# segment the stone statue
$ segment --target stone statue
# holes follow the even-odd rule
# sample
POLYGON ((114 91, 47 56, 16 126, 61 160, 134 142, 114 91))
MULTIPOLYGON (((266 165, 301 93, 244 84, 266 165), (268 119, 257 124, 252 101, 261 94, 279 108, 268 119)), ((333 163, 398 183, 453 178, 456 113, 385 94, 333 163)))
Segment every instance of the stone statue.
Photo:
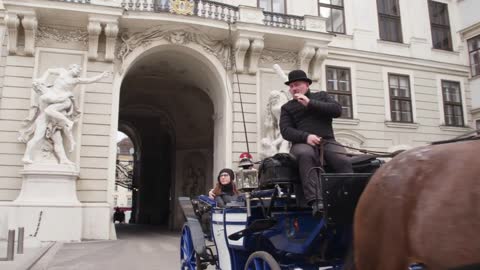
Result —
POLYGON ((111 74, 109 72, 105 72, 97 76, 89 78, 80 78, 81 68, 78 64, 72 64, 68 69, 60 68, 49 69, 39 78, 34 80, 33 85, 33 89, 36 93, 33 106, 29 116, 26 120, 26 127, 20 131, 20 135, 19 140, 27 144, 24 156, 22 160, 25 164, 33 163, 33 150, 40 142, 44 142, 45 140, 53 145, 53 149, 41 149, 47 152, 53 152, 57 158, 60 164, 73 164, 67 157, 65 151, 63 141, 64 137, 69 143, 69 152, 73 152, 75 148, 75 143, 72 131, 74 123, 80 116, 80 112, 76 106, 73 91, 78 84, 86 84, 93 83, 111 74), (47 85, 46 80, 50 74, 58 75, 52 85, 47 85))
POLYGON ((269 100, 267 106, 266 115, 264 124, 265 130, 265 137, 261 141, 262 150, 260 154, 264 157, 272 156, 277 153, 288 153, 290 149, 290 144, 288 141, 284 140, 280 133, 279 125, 281 110, 281 106, 286 103, 289 99, 288 94, 283 91, 274 90, 270 92, 269 100))

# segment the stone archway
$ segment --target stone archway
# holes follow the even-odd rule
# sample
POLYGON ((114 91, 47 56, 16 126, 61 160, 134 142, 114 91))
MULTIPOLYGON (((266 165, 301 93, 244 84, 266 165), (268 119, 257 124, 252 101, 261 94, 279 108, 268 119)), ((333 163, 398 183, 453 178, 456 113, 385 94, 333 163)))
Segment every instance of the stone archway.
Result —
MULTIPOLYGON (((214 170, 231 164, 231 104, 228 100, 230 84, 224 68, 218 59, 207 53, 196 44, 184 45, 172 44, 160 39, 141 51, 133 51, 123 62, 124 67, 123 72, 114 83, 114 88, 118 88, 118 106, 116 110, 119 116, 119 122, 128 121, 137 125, 136 130, 140 130, 141 135, 143 158, 141 177, 153 177, 157 175, 147 169, 148 158, 145 149, 151 149, 145 137, 158 137, 155 143, 151 140, 150 145, 158 143, 166 143, 156 151, 168 154, 160 159, 168 160, 167 168, 157 174, 167 178, 170 184, 156 189, 169 192, 156 195, 168 198, 168 202, 153 198, 156 206, 169 204, 163 208, 153 207, 155 213, 166 212, 162 217, 147 218, 148 214, 138 209, 138 223, 151 223, 167 225, 172 228, 180 225, 177 217, 180 211, 176 205, 176 199, 182 189, 183 173, 178 171, 186 160, 182 157, 193 152, 200 153, 204 158, 205 169, 202 176, 209 184, 214 170), (143 120, 151 123, 140 126, 143 120)), ((205 185, 201 188, 204 192, 211 187, 205 185)), ((138 201, 142 205, 142 198, 138 201)))

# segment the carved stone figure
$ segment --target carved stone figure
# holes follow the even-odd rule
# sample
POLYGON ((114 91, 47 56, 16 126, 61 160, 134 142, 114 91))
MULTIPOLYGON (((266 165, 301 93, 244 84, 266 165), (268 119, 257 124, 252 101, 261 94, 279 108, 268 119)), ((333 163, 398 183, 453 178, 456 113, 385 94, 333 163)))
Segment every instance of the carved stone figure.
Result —
POLYGON ((288 141, 284 140, 280 133, 279 125, 281 110, 281 106, 289 100, 289 96, 286 92, 274 90, 270 92, 269 100, 267 106, 266 115, 264 124, 265 130, 265 137, 261 141, 262 150, 261 153, 264 157, 268 157, 273 155, 277 153, 288 153, 290 149, 290 144, 288 141))
POLYGON ((54 148, 42 146, 42 151, 47 152, 53 152, 58 160, 60 164, 74 164, 67 158, 64 147, 63 140, 67 139, 70 145, 69 150, 72 153, 75 148, 75 143, 72 132, 74 122, 80 117, 80 112, 76 106, 73 91, 78 84, 87 84, 95 82, 110 75, 108 71, 97 76, 89 78, 80 78, 81 68, 78 64, 72 64, 68 69, 60 68, 49 69, 39 78, 33 81, 33 89, 36 93, 33 106, 29 117, 25 120, 26 124, 25 128, 21 130, 19 140, 27 144, 24 156, 22 160, 25 164, 33 163, 33 150, 39 143, 43 142, 50 143, 54 148), (58 75, 52 85, 47 85, 46 80, 50 74, 58 75))
POLYGON ((124 33, 121 36, 122 42, 117 53, 117 57, 123 62, 132 51, 138 47, 147 46, 153 42, 159 40, 165 40, 173 44, 184 45, 191 43, 199 45, 207 52, 215 56, 223 63, 229 64, 228 61, 229 47, 227 41, 223 40, 215 40, 204 34, 199 30, 191 27, 187 28, 175 26, 166 27, 164 26, 159 26, 157 27, 153 27, 143 32, 138 32, 131 35, 124 33))

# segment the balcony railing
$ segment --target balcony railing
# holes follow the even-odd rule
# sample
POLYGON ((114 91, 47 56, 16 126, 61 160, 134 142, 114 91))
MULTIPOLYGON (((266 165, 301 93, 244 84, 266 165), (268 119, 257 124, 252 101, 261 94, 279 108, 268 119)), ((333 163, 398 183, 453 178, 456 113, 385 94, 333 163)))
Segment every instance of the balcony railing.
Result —
MULTIPOLYGON (((166 13, 194 16, 233 23, 239 19, 239 7, 208 0, 188 0, 182 1, 160 0, 122 0, 121 5, 126 11, 138 11, 166 13)), ((275 27, 299 30, 306 30, 305 17, 271 12, 263 11, 263 21, 265 25, 275 27)), ((50 0, 53 1, 68 2, 73 3, 90 4, 92 0, 50 0)))
POLYGON ((123 0, 121 5, 127 10, 137 11, 166 12, 177 14, 188 15, 229 22, 235 22, 239 17, 239 11, 238 7, 212 1, 204 0, 200 0, 186 1, 186 5, 180 6, 172 6, 170 0, 123 0))
POLYGON ((269 12, 264 11, 264 24, 268 26, 293 29, 301 30, 305 30, 305 24, 304 19, 303 17, 285 14, 269 12))

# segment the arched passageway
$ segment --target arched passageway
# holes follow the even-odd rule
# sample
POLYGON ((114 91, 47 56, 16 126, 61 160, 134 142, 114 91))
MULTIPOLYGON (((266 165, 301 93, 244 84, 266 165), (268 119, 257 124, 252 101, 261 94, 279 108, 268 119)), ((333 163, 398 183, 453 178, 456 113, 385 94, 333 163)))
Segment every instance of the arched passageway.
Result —
POLYGON ((228 110, 225 105, 225 83, 219 74, 222 70, 217 68, 202 54, 192 49, 172 44, 155 47, 136 57, 129 67, 121 84, 119 106, 119 124, 118 129, 126 134, 132 139, 136 150, 134 163, 132 205, 132 222, 139 224, 161 225, 171 228, 180 228, 183 218, 176 203, 178 196, 193 196, 204 193, 211 187, 214 167, 225 166, 226 127, 228 110))

